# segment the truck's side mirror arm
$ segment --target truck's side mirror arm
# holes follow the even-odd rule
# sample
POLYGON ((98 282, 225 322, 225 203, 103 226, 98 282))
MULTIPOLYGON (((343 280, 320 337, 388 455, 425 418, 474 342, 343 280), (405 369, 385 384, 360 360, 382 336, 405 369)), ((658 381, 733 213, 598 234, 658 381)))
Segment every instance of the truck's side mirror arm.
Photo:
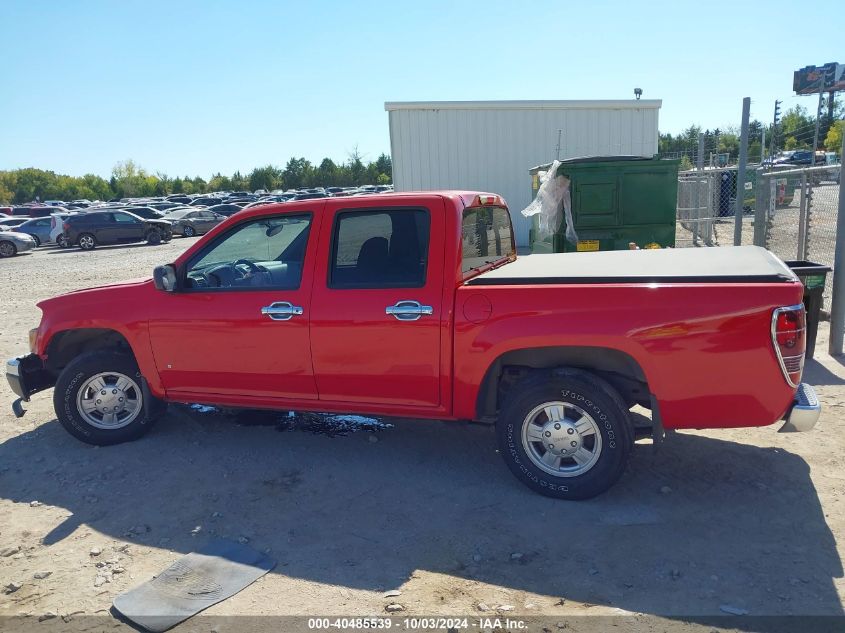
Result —
POLYGON ((167 292, 174 292, 177 288, 177 277, 175 267, 169 264, 156 267, 153 272, 153 280, 156 289, 167 292))

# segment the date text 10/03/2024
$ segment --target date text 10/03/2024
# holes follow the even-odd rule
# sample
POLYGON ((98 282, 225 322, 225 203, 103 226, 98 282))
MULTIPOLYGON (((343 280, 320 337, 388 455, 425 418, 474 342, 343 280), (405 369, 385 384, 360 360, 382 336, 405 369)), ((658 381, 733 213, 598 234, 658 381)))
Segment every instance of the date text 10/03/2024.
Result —
POLYGON ((526 624, 523 620, 497 617, 471 618, 419 617, 395 619, 388 617, 359 617, 355 618, 308 618, 308 628, 312 630, 387 630, 391 629, 404 630, 483 630, 487 629, 526 630, 526 624))

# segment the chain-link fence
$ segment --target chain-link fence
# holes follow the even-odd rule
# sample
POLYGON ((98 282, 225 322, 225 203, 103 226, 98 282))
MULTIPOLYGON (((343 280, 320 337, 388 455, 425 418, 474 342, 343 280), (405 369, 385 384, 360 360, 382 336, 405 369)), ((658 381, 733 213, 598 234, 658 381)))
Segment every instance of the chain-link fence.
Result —
POLYGON ((747 172, 745 185, 738 187, 737 179, 738 169, 734 168, 709 168, 679 172, 676 237, 676 247, 705 246, 724 246, 733 244, 736 202, 738 194, 742 196, 743 236, 746 232, 745 225, 751 226, 755 201, 753 186, 753 176, 747 172), (746 186, 751 181, 752 187, 746 186))
MULTIPOLYGON (((836 227, 841 171, 841 165, 825 166, 773 171, 763 175, 760 179, 764 184, 760 189, 757 203, 759 207, 757 217, 765 218, 765 226, 757 234, 756 243, 764 246, 785 260, 802 260, 809 261, 833 267, 836 244, 836 227)), ((829 309, 832 276, 828 275, 824 296, 824 308, 829 309)))
MULTIPOLYGON (((735 208, 741 208, 741 243, 762 245, 784 260, 805 260, 833 267, 836 243, 836 226, 841 165, 813 167, 777 166, 764 168, 754 165, 747 168, 744 183, 739 186, 737 168, 705 169, 679 172, 676 237, 676 247, 715 246, 729 246, 734 244, 735 208)), ((829 309, 832 275, 828 275, 824 298, 824 308, 829 309)))

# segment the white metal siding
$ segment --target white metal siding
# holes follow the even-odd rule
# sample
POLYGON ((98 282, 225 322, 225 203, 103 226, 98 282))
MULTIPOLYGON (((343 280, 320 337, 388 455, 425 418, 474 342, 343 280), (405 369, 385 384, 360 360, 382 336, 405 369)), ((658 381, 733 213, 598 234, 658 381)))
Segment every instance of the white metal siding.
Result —
POLYGON ((411 103, 385 103, 389 118, 394 184, 396 191, 447 189, 481 190, 503 195, 512 211, 517 242, 521 246, 527 245, 529 222, 518 213, 531 202, 531 182, 528 169, 555 159, 559 128, 561 132, 561 158, 600 155, 636 155, 650 157, 657 153, 659 100, 642 101, 471 102, 411 103))

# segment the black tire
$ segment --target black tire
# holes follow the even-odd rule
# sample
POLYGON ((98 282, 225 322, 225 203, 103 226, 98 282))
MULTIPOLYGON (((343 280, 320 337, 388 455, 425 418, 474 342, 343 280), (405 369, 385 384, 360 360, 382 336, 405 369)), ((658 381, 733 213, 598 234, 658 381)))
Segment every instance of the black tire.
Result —
POLYGON ((67 240, 64 236, 65 235, 59 235, 56 239, 56 243, 58 247, 63 249, 69 247, 67 240))
MULTIPOLYGON (((512 394, 501 409, 496 428, 500 450, 509 468, 520 481, 538 493, 559 499, 580 500, 594 497, 606 491, 618 480, 624 470, 633 445, 634 435, 629 420, 629 412, 618 393, 605 381, 588 372, 574 369, 562 369, 551 373, 545 372, 529 377, 511 390, 512 394), (567 403, 579 407, 595 422, 601 437, 592 440, 594 451, 597 440, 601 440, 597 456, 591 467, 581 474, 566 476, 555 475, 537 466, 528 453, 523 441, 523 428, 530 423, 528 415, 540 405, 553 402, 567 403)), ((574 439, 585 442, 591 441, 578 434, 574 439)), ((538 444, 544 451, 546 445, 538 444)))
POLYGON ((155 422, 166 411, 166 403, 147 394, 143 395, 143 379, 134 359, 129 355, 107 351, 99 351, 81 355, 66 366, 59 376, 54 391, 54 407, 58 420, 69 433, 79 440, 93 445, 106 446, 134 440, 148 432, 155 422), (78 404, 78 399, 87 382, 98 374, 112 372, 131 378, 138 387, 127 389, 126 394, 133 393, 140 399, 140 410, 134 419, 124 426, 111 429, 97 427, 85 419, 78 404))
POLYGON ((162 235, 162 241, 166 243, 172 240, 172 233, 168 231, 162 235))
POLYGON ((146 240, 147 244, 152 245, 157 245, 161 243, 162 237, 161 233, 157 230, 150 230, 146 236, 146 240))
POLYGON ((37 235, 32 235, 33 240, 35 241, 35 245, 36 247, 40 247, 41 246, 41 242, 37 235))
POLYGON ((195 230, 192 226, 188 225, 186 225, 183 229, 183 236, 186 237, 192 237, 196 235, 196 231, 195 230))
POLYGON ((0 257, 14 257, 17 253, 17 248, 13 242, 6 240, 4 241, 0 241, 0 257))
POLYGON ((77 241, 78 246, 82 250, 92 250, 96 247, 97 243, 96 239, 93 234, 87 233, 83 233, 78 236, 77 241))

